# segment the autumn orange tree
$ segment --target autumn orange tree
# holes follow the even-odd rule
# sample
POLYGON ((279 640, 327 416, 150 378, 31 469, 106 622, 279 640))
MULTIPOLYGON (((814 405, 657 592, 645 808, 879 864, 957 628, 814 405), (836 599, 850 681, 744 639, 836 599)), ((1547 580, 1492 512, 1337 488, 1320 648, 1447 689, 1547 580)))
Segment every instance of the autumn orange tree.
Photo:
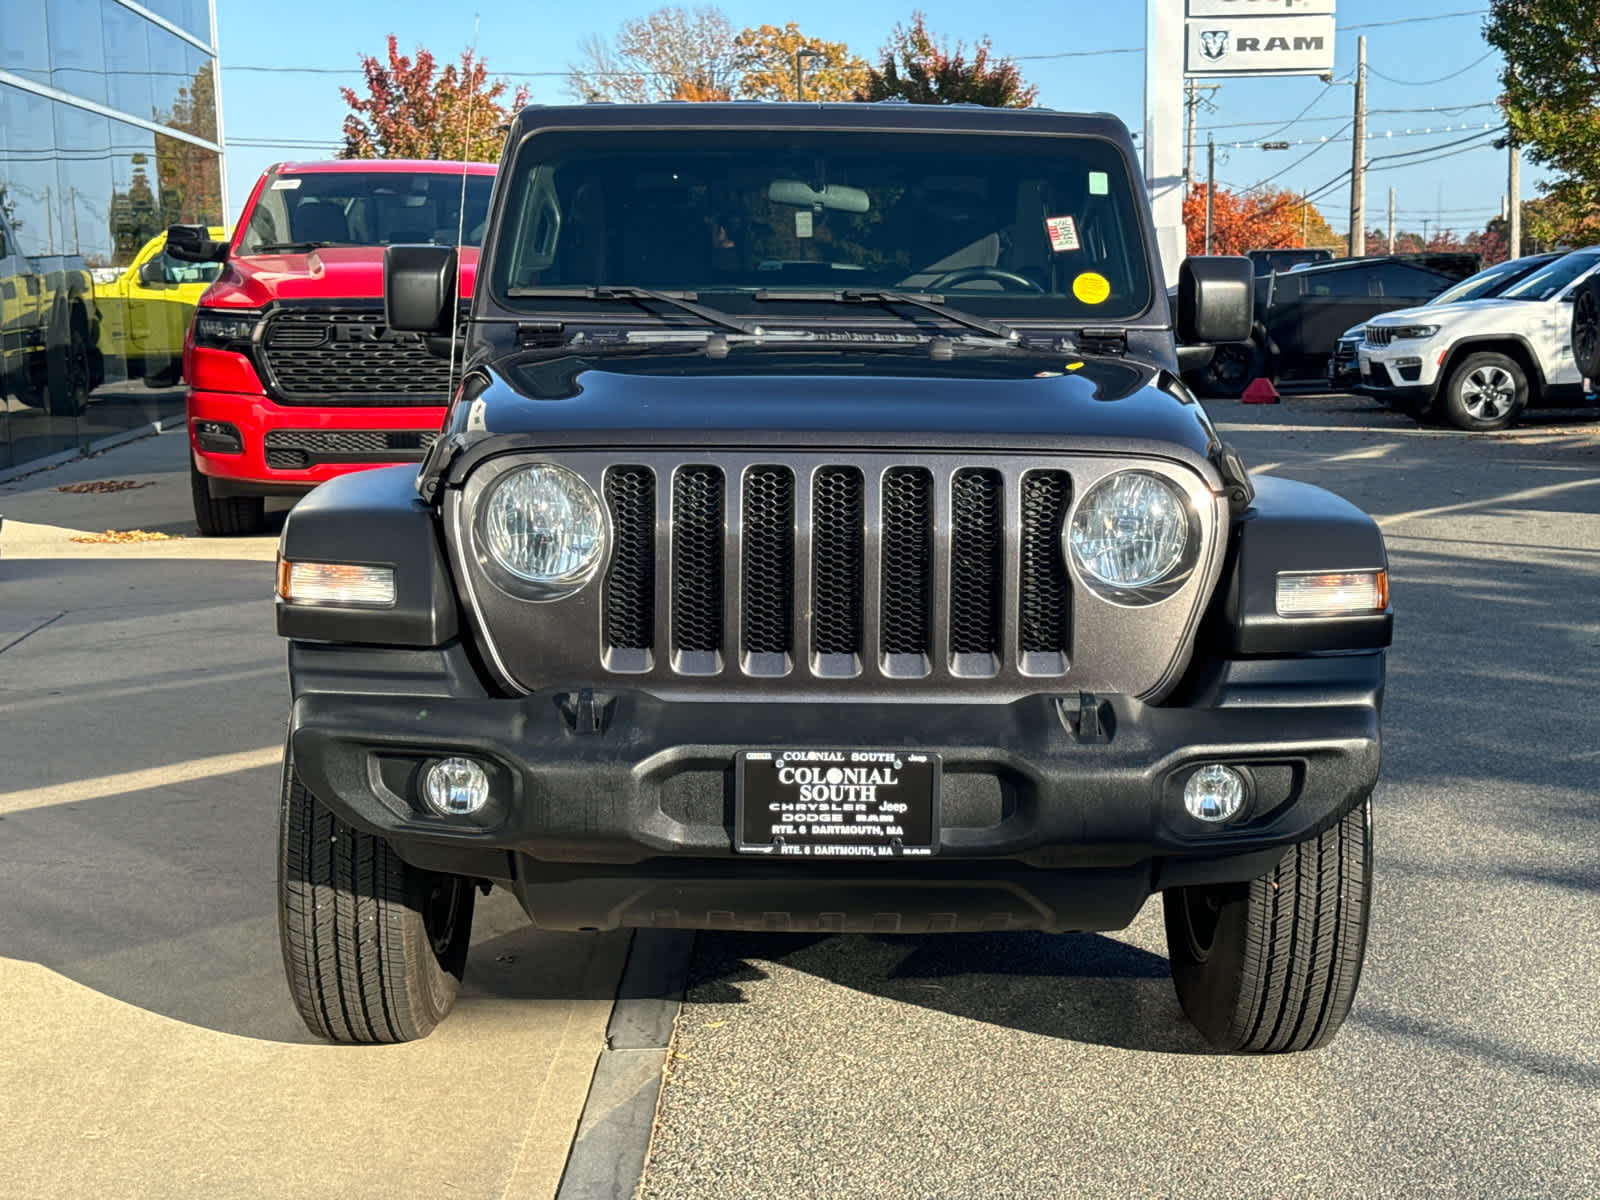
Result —
MULTIPOLYGON (((1303 199, 1299 193, 1266 189, 1244 193, 1218 187, 1213 205, 1211 253, 1224 255, 1243 254, 1252 249, 1312 246, 1337 250, 1344 243, 1330 228, 1316 207, 1303 199)), ((1206 184, 1194 186, 1184 200, 1183 215, 1187 236, 1187 252, 1192 255, 1205 254, 1206 184)))
POLYGON ((764 25, 743 30, 736 39, 741 75, 738 87, 740 96, 751 99, 796 100, 794 67, 797 53, 802 50, 814 52, 803 65, 803 99, 811 101, 849 101, 867 86, 869 65, 844 44, 807 37, 792 20, 783 27, 764 25))
POLYGON ((964 42, 952 46, 928 30, 924 13, 914 10, 910 26, 897 25, 883 49, 880 64, 871 69, 867 83, 858 98, 874 102, 897 97, 919 104, 973 103, 993 107, 1029 108, 1037 98, 1037 87, 1026 83, 1015 63, 1009 57, 994 58, 989 37, 978 40, 969 60, 964 42))
POLYGON ((387 62, 366 54, 360 57, 367 95, 343 86, 340 93, 352 111, 344 120, 342 158, 431 158, 497 161, 504 140, 499 130, 529 99, 529 88, 521 85, 511 92, 509 105, 501 102, 511 87, 504 79, 489 80, 485 62, 470 49, 440 70, 432 52, 418 46, 414 59, 398 53, 396 36, 387 37, 387 62))

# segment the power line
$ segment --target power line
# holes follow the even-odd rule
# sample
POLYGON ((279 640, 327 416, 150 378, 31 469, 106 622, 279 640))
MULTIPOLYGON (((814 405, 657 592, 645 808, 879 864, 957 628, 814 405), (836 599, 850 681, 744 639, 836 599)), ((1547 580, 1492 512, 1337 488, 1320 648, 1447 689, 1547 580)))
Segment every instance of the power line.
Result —
POLYGON ((1434 21, 1469 16, 1482 16, 1488 13, 1487 9, 1480 8, 1471 10, 1462 10, 1434 15, 1395 19, 1337 26, 1337 31, 1346 31, 1434 21))
MULTIPOLYGON (((1336 140, 1337 135, 1323 141, 1299 159, 1257 183, 1255 187, 1260 188, 1294 169, 1325 148, 1336 140)), ((1343 127, 1347 129, 1351 127, 1352 122, 1343 127)), ((1338 132, 1343 133, 1343 128, 1338 132)))
POLYGON ((1428 86, 1444 82, 1462 75, 1476 67, 1498 52, 1494 49, 1490 49, 1484 55, 1458 70, 1436 78, 1427 80, 1406 80, 1393 77, 1369 67, 1369 71, 1390 83, 1407 86, 1428 86))
MULTIPOLYGON (((1474 109, 1499 106, 1499 100, 1490 100, 1471 104, 1429 106, 1368 108, 1368 115, 1406 115, 1422 113, 1441 113, 1449 115, 1457 115, 1474 109)), ((1273 124, 1272 120, 1222 123, 1204 127, 1199 132, 1238 128, 1256 127, 1273 124)), ((1341 114, 1331 114, 1326 116, 1298 117, 1290 124, 1341 121, 1350 119, 1341 114)), ((1262 135, 1262 140, 1266 140, 1267 135, 1262 135)))

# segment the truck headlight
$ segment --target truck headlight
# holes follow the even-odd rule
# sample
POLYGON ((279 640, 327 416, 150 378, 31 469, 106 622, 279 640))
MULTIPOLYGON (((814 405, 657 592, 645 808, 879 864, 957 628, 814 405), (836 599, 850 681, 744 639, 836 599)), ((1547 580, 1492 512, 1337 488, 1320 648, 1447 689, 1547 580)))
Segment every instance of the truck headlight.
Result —
POLYGON ((195 345, 219 349, 246 345, 250 342, 261 316, 260 312, 252 310, 234 311, 211 309, 198 309, 195 314, 193 330, 195 345))
POLYGON ((1188 499, 1175 485, 1155 473, 1125 470, 1101 481, 1079 500, 1064 535, 1072 562, 1100 594, 1122 603, 1145 603, 1163 596, 1139 593, 1143 590, 1175 579, 1192 563, 1198 527, 1188 499))
POLYGON ((481 502, 478 523, 479 540, 492 562, 519 584, 530 585, 536 599, 555 599, 580 589, 592 576, 601 562, 605 540, 605 524, 601 506, 591 487, 573 471, 548 463, 513 468, 494 481, 481 502))
POLYGON ((1392 327, 1391 336, 1393 340, 1416 339, 1424 339, 1429 338, 1436 334, 1440 328, 1438 325, 1418 324, 1392 327))

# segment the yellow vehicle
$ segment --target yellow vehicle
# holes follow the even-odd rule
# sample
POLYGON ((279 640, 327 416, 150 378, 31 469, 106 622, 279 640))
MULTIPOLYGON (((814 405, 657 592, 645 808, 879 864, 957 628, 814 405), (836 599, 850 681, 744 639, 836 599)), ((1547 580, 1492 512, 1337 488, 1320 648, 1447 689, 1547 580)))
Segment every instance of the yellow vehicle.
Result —
MULTIPOLYGON (((128 267, 94 289, 100 315, 98 345, 106 361, 124 360, 129 378, 142 377, 149 387, 168 386, 179 382, 184 339, 196 305, 202 293, 221 270, 221 263, 192 263, 167 255, 165 230, 145 243, 128 267)), ((213 226, 208 235, 215 240, 226 240, 227 230, 213 226)))

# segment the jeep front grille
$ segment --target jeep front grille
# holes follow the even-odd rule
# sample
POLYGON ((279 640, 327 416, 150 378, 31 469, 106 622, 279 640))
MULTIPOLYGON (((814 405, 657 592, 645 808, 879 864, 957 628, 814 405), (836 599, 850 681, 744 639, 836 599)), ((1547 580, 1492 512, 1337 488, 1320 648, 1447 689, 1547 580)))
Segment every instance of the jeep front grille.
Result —
POLYGON ((1004 475, 993 468, 963 469, 941 478, 948 500, 935 504, 933 472, 918 466, 890 466, 870 490, 864 470, 853 464, 823 465, 808 474, 803 506, 797 504, 797 472, 788 466, 756 463, 746 468, 736 490, 718 466, 684 465, 671 472, 669 623, 664 631, 650 619, 657 567, 643 531, 654 526, 655 472, 640 463, 608 468, 604 490, 617 545, 604 584, 604 650, 614 664, 617 652, 666 652, 676 674, 716 674, 735 645, 743 674, 780 676, 792 670, 801 645, 809 674, 843 679, 860 673, 865 656, 876 654, 885 675, 927 676, 941 653, 955 675, 992 677, 1006 658, 1063 673, 1070 647, 1070 591, 1059 538, 1071 489, 1065 471, 1024 472, 1009 493, 1004 475), (736 595, 737 642, 724 600, 736 595), (947 512, 948 534, 935 531, 940 507, 947 512), (943 559, 947 583, 939 595, 936 564, 943 559), (1007 554, 1020 554, 1020 563, 1008 573, 1007 554), (870 583, 878 602, 867 604, 870 583), (1006 644, 1009 611, 1013 642, 1006 644))
POLYGON ((276 397, 289 402, 381 403, 396 405, 445 405, 451 379, 448 361, 429 352, 421 335, 389 331, 381 309, 284 307, 268 315, 259 346, 269 385, 276 397))
POLYGON ((1386 346, 1391 343, 1392 335, 1392 327, 1369 325, 1364 330, 1365 339, 1369 345, 1380 346, 1386 346))

